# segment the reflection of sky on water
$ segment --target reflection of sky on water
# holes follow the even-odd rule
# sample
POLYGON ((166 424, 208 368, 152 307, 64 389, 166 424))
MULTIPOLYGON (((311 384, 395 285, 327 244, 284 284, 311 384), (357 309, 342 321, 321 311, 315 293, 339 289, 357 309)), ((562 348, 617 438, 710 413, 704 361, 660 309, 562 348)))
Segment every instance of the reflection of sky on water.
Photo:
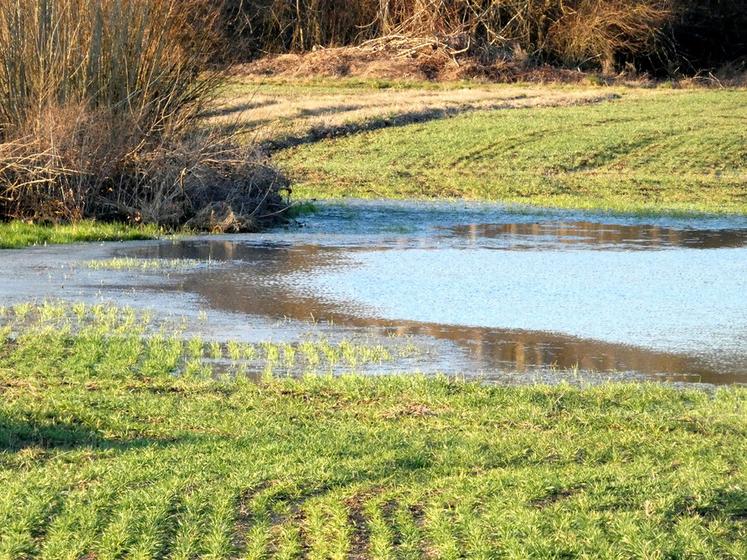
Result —
POLYGON ((444 249, 357 252, 346 267, 294 275, 289 279, 299 290, 368 307, 376 317, 433 323, 561 333, 577 337, 677 352, 737 352, 747 349, 747 249, 724 249, 701 251, 682 249, 659 252, 579 251, 512 251, 444 249))
POLYGON ((399 203, 354 202, 322 205, 318 213, 303 220, 303 227, 280 228, 263 234, 191 238, 98 246, 52 247, 2 253, 7 277, 0 289, 0 301, 53 297, 72 299, 103 299, 190 315, 205 307, 211 311, 211 334, 226 338, 288 340, 297 339, 314 319, 332 336, 366 333, 376 336, 408 335, 430 349, 419 364, 407 363, 407 368, 454 373, 481 373, 497 379, 540 371, 552 378, 554 368, 579 368, 635 378, 639 376, 709 382, 747 382, 747 218, 626 218, 575 212, 521 209, 509 211, 497 205, 460 203, 399 203), (82 260, 113 255, 159 258, 199 258, 210 264, 191 271, 137 273, 130 271, 90 271, 79 266, 82 260))

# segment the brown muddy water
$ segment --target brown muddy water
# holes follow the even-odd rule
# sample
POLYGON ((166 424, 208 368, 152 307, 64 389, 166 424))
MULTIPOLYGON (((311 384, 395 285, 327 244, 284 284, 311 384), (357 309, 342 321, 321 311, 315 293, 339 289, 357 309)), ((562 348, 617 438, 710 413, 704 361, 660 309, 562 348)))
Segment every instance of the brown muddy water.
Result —
POLYGON ((293 342, 318 333, 331 339, 349 338, 387 344, 406 342, 419 350, 371 372, 414 371, 461 375, 508 383, 645 379, 681 383, 740 384, 747 382, 747 217, 657 218, 623 218, 600 214, 514 208, 486 204, 353 201, 320 205, 318 212, 293 226, 255 235, 196 237, 150 242, 39 248, 0 252, 4 278, 0 291, 0 304, 36 299, 99 300, 150 308, 162 315, 196 317, 206 314, 209 321, 193 320, 193 328, 210 339, 293 342), (163 259, 163 270, 90 270, 85 262, 113 257, 163 259), (198 265, 184 269, 169 269, 170 259, 196 259, 198 265))

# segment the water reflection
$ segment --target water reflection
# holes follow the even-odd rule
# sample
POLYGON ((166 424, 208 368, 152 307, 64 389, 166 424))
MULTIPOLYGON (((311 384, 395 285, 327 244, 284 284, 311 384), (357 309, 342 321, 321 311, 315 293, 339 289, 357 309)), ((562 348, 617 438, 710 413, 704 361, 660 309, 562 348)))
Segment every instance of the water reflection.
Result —
POLYGON ((447 228, 448 234, 478 242, 485 238, 504 242, 504 248, 526 250, 532 248, 546 249, 553 246, 623 251, 638 250, 651 250, 671 248, 713 249, 722 248, 737 248, 747 246, 747 229, 680 229, 648 224, 611 224, 583 221, 555 222, 484 224, 459 225, 447 228))
MULTIPOLYGON (((623 344, 616 344, 546 332, 462 326, 405 320, 391 320, 379 317, 354 300, 345 301, 321 291, 299 289, 297 283, 288 279, 305 273, 324 274, 324 270, 335 271, 344 270, 351 265, 350 256, 376 247, 343 247, 266 240, 254 243, 204 239, 155 245, 141 248, 127 254, 150 258, 185 258, 236 262, 235 266, 202 270, 181 275, 170 288, 198 295, 214 309, 279 319, 316 320, 346 327, 372 329, 384 336, 390 334, 426 337, 446 343, 440 350, 448 353, 453 347, 464 360, 455 355, 450 362, 455 369, 449 373, 483 373, 487 377, 502 377, 507 372, 537 372, 577 368, 588 371, 613 372, 618 376, 632 374, 661 379, 719 384, 747 382, 747 364, 743 361, 736 364, 725 361, 715 365, 699 356, 685 353, 659 351, 623 344)), ((697 236, 667 232, 655 236, 651 228, 645 235, 625 229, 604 233, 604 228, 589 227, 582 236, 600 238, 607 235, 605 244, 619 238, 623 244, 635 238, 661 246, 665 243, 709 243, 712 238, 707 235, 697 236)), ((497 228, 518 235, 549 235, 547 226, 522 224, 497 228)), ((555 228, 555 237, 569 240, 580 236, 577 227, 555 228)), ((492 226, 478 226, 476 232, 491 231, 492 226)))

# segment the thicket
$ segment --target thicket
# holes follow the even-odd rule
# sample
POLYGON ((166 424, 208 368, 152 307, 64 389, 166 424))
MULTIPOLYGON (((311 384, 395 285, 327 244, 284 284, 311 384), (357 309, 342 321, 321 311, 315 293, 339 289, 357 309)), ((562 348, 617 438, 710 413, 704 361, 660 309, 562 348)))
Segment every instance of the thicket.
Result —
POLYGON ((220 82, 220 74, 206 68, 214 53, 217 5, 201 0, 0 0, 0 217, 39 221, 73 221, 88 217, 175 226, 189 221, 197 228, 253 229, 267 216, 273 216, 282 209, 283 179, 249 148, 199 131, 198 116, 220 82))
POLYGON ((628 63, 656 71, 691 70, 746 56, 744 32, 747 27, 747 7, 744 0, 270 0, 227 0, 222 4, 226 28, 233 41, 243 40, 244 47, 233 52, 254 53, 303 52, 317 47, 356 45, 388 37, 437 38, 453 53, 467 53, 486 61, 519 53, 536 62, 612 70, 628 63))
POLYGON ((747 64, 747 0, 678 0, 678 8, 669 26, 670 39, 669 43, 670 61, 679 70, 691 73, 706 69, 717 68, 725 64, 744 69, 747 64))

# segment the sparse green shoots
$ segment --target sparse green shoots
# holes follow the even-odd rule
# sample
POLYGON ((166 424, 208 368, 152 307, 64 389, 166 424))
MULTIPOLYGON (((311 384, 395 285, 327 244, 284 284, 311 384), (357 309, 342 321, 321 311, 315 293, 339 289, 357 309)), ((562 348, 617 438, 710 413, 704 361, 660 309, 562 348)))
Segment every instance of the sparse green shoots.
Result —
POLYGON ((153 259, 124 257, 125 258, 115 258, 87 261, 86 266, 93 270, 132 270, 145 272, 163 270, 187 270, 197 268, 204 264, 210 265, 212 263, 207 263, 194 259, 153 259))

